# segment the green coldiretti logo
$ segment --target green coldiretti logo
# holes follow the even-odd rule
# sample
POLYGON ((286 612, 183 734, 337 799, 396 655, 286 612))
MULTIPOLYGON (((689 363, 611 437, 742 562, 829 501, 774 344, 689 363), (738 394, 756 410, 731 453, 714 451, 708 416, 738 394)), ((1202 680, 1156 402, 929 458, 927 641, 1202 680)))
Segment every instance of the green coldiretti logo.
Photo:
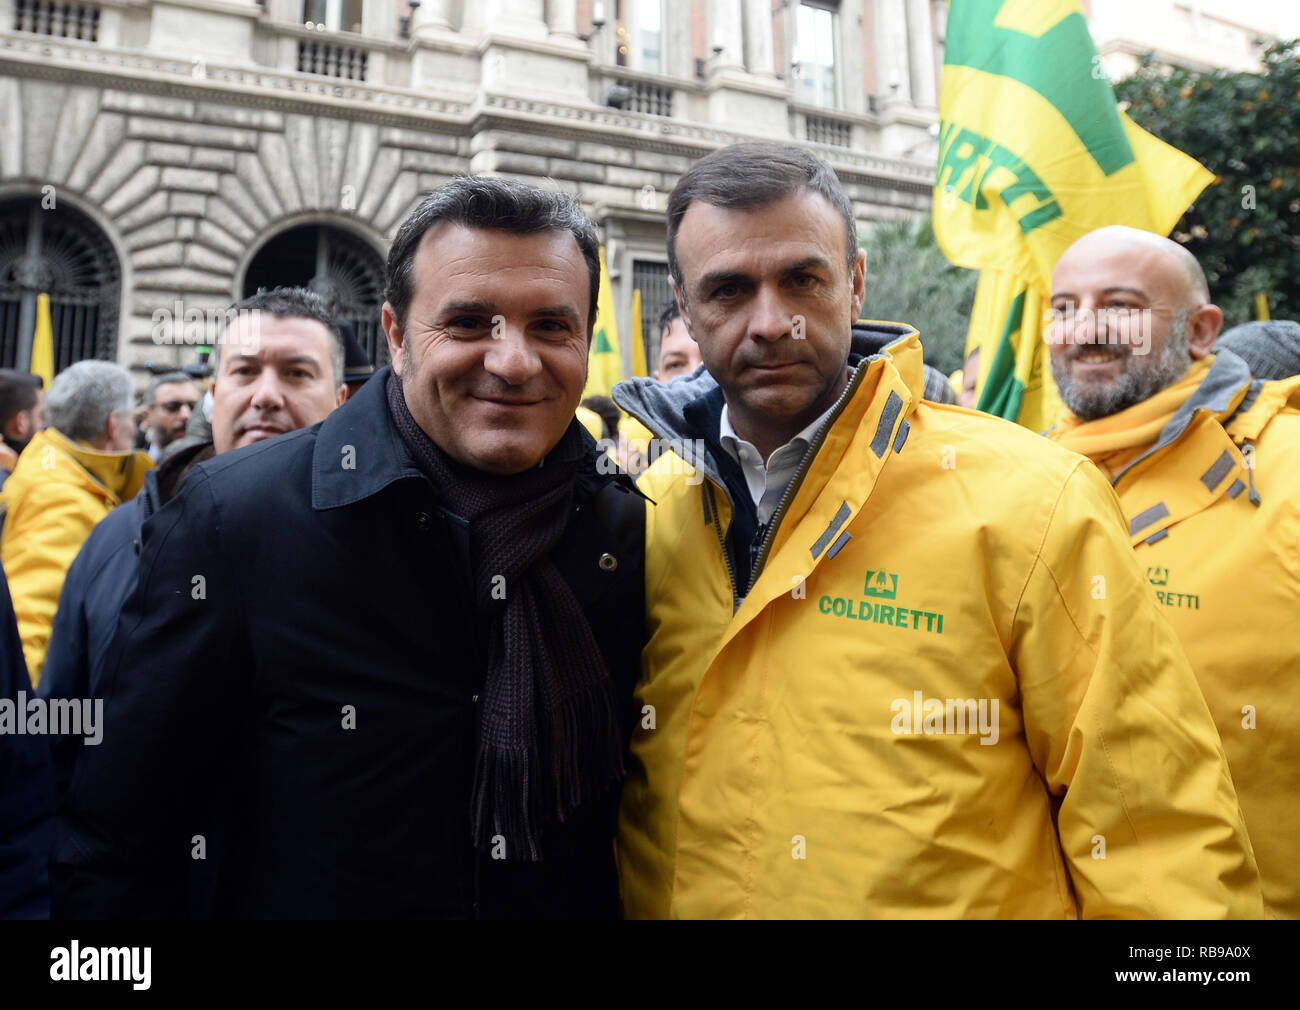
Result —
POLYGON ((614 350, 607 336, 605 328, 601 327, 596 331, 593 343, 594 345, 592 353, 596 354, 613 353, 614 350))
POLYGON ((1147 567, 1147 580, 1154 586, 1167 586, 1169 579, 1169 571, 1167 568, 1155 567, 1147 567))
POLYGON ((964 0, 952 4, 947 30, 945 64, 964 67, 1016 80, 1035 91, 1056 108, 1104 174, 1110 176, 1136 161, 1109 83, 1104 74, 1094 73, 1096 50, 1081 12, 1070 13, 1038 35, 1005 25, 1019 18, 1032 18, 1033 5, 1015 0, 964 0))
POLYGON ((862 595, 873 599, 825 595, 821 597, 818 604, 820 613, 830 618, 854 621, 864 630, 867 624, 883 625, 898 629, 937 634, 944 634, 944 613, 914 608, 894 603, 874 602, 878 600, 897 601, 899 575, 885 570, 868 570, 862 595))
POLYGON ((897 599, 898 575, 881 570, 868 570, 866 574, 864 595, 884 599, 897 599))
POLYGON ((1150 584, 1156 588, 1155 595, 1159 603, 1171 608, 1199 610, 1200 606, 1199 594, 1184 593, 1172 591, 1169 587, 1172 572, 1167 568, 1155 566, 1149 566, 1146 571, 1147 578, 1150 584))

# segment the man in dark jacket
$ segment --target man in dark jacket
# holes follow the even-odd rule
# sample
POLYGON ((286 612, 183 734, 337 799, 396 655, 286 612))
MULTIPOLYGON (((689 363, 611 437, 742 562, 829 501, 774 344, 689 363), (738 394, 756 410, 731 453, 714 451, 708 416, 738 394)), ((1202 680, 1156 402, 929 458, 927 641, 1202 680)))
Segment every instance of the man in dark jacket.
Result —
POLYGON ((43 736, 17 733, 17 721, 27 718, 24 703, 31 687, 5 573, 0 567, 0 708, 9 709, 8 713, 0 712, 0 919, 24 919, 47 918, 49 914, 48 859, 52 835, 53 793, 47 748, 43 736))
MULTIPOLYGON (((122 606, 135 586, 144 522, 175 495, 186 476, 197 464, 218 454, 322 421, 342 400, 344 385, 342 336, 325 300, 304 288, 278 288, 248 297, 230 307, 215 361, 213 438, 180 447, 146 475, 143 490, 96 525, 69 569, 62 588, 39 690, 41 698, 98 698, 109 646, 122 606)), ((63 795, 83 741, 74 737, 52 738, 58 797, 63 795)))
POLYGON ((103 743, 80 756, 55 849, 54 912, 73 916, 175 916, 190 908, 235 917, 612 917, 618 906, 611 840, 643 633, 643 505, 627 477, 598 473, 596 445, 572 418, 583 388, 599 278, 596 231, 572 198, 504 180, 464 178, 436 190, 402 225, 390 251, 383 321, 393 362, 321 424, 200 464, 175 499, 146 523, 138 586, 126 606, 105 667, 103 743))

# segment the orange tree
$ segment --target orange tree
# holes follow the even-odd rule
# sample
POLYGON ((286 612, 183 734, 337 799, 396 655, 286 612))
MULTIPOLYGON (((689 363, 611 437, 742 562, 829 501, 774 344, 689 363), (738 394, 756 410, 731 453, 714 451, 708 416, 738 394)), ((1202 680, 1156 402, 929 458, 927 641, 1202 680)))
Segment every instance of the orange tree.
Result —
POLYGON ((1216 302, 1225 310, 1225 328, 1255 318, 1256 294, 1267 294, 1273 318, 1300 319, 1300 151, 1300 40, 1273 43, 1264 50, 1261 72, 1247 73, 1221 70, 1202 72, 1157 64, 1148 53, 1135 73, 1116 85, 1116 94, 1137 124, 1200 161, 1220 177, 1206 189, 1175 228, 1173 237, 1186 245, 1204 267, 1216 302))

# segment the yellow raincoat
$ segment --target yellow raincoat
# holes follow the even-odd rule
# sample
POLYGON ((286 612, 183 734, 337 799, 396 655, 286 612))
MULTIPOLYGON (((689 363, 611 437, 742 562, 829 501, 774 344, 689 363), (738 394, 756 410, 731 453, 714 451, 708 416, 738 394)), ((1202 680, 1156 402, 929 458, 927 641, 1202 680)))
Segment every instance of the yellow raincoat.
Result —
POLYGON ((0 557, 7 575, 27 665, 34 685, 39 679, 64 576, 93 527, 116 506, 133 497, 143 485, 144 475, 154 464, 144 452, 104 452, 73 442, 52 428, 36 434, 19 458, 18 464, 0 492, 0 557))
POLYGON ((1259 865, 1267 912, 1280 917, 1300 918, 1300 376, 1277 382, 1252 381, 1246 364, 1227 351, 1196 364, 1182 381, 1126 411, 1085 424, 1069 415, 1048 435, 1063 445, 1091 456, 1115 483, 1137 558, 1159 606, 1179 634, 1222 738, 1259 865))
POLYGON ((922 348, 910 327, 874 324, 892 335, 888 349, 866 359, 855 335, 852 380, 773 519, 753 586, 734 610, 730 566, 720 542, 732 512, 712 458, 689 440, 680 408, 717 386, 707 374, 667 387, 639 380, 619 386, 614 397, 661 438, 677 439, 682 455, 663 455, 640 482, 655 506, 647 510, 647 644, 638 696, 642 709, 622 800, 618 844, 625 913, 632 917, 1256 917, 1262 914, 1258 877, 1220 742, 1189 667, 1122 535, 1116 499, 1095 468, 1011 423, 923 400, 922 348))

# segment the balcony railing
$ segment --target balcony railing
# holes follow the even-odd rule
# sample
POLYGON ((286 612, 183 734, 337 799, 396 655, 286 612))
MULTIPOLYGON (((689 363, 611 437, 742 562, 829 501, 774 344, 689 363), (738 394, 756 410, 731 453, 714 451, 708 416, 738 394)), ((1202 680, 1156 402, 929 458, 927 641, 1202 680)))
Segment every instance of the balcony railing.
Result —
POLYGON ((812 115, 806 115, 805 120, 805 139, 811 142, 846 148, 852 147, 852 125, 847 121, 812 115))
POLYGON ((369 58, 368 50, 362 48, 320 41, 299 40, 297 68, 300 72, 365 82, 369 58))
POLYGON ((619 77, 614 80, 614 87, 621 90, 620 94, 625 98, 624 104, 617 106, 625 110, 658 116, 671 117, 673 113, 673 105, 674 93, 672 88, 659 84, 619 77))
POLYGON ((13 30, 93 42, 98 40, 100 7, 87 4, 51 2, 53 0, 15 0, 13 30))

